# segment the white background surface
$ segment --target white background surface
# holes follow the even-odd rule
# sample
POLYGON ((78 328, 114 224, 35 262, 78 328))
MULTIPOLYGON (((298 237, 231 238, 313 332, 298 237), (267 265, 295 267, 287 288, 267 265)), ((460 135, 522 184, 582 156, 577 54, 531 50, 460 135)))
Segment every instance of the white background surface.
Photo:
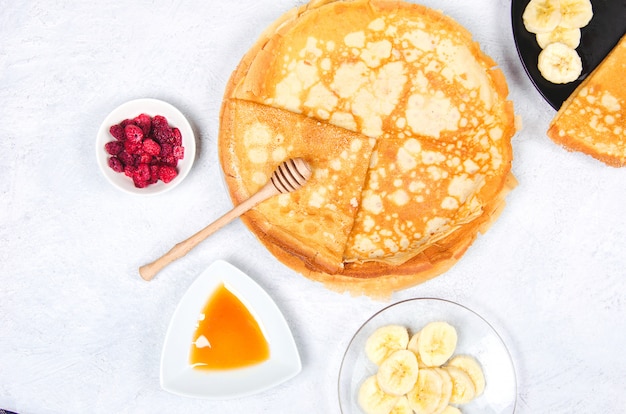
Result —
POLYGON ((626 169, 613 169, 581 154, 567 153, 544 135, 554 111, 541 98, 527 78, 516 53, 510 23, 509 0, 426 0, 421 3, 440 8, 466 26, 505 72, 516 111, 524 120, 524 129, 515 136, 513 170, 519 181, 501 217, 452 270, 429 282, 394 295, 388 303, 334 293, 282 266, 263 248, 239 221, 232 223, 148 283, 140 279, 136 270, 233 207, 223 185, 217 158, 218 113, 226 80, 240 59, 267 25, 303 0, 207 1, 0 1, 0 407, 24 413, 245 413, 338 413, 337 380, 342 355, 352 335, 370 315, 392 302, 411 297, 440 297, 464 304, 487 318, 503 336, 515 361, 518 383, 518 413, 593 413, 626 411, 626 276, 626 169), (249 398, 219 402, 180 398, 159 388, 159 358, 167 325, 182 294, 203 269, 217 259, 226 259, 249 274, 275 299, 291 327, 303 361, 302 374, 276 388, 249 398), (99 172, 94 155, 95 137, 101 120, 120 103, 140 97, 160 98, 178 107, 190 119, 198 140, 197 162, 184 183, 162 196, 139 198, 117 191, 99 172))

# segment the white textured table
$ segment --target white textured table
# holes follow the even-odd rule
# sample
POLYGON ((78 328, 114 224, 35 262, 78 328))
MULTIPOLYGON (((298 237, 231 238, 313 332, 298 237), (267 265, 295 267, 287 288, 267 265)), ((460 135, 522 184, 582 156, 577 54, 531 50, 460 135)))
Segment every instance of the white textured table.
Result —
MULTIPOLYGON (((0 1, 0 408, 26 413, 208 413, 277 412, 338 413, 337 376, 343 353, 353 333, 369 316, 389 303, 334 293, 282 266, 263 248, 238 220, 148 283, 139 278, 137 268, 230 209, 217 158, 218 113, 225 82, 239 60, 267 25, 303 0, 212 1, 101 1, 0 1), (226 259, 251 275, 275 299, 292 328, 304 365, 300 375, 276 388, 251 397, 220 402, 181 398, 159 388, 159 359, 167 324, 182 294, 201 271, 216 259, 226 259), (188 116, 196 132, 199 146, 196 164, 184 183, 169 193, 153 198, 137 198, 115 190, 98 171, 94 154, 95 135, 103 117, 121 102, 140 97, 156 97, 174 104, 188 116)), ((424 4, 439 8, 465 25, 505 72, 517 113, 524 119, 524 129, 514 137, 514 172, 519 181, 499 221, 473 245, 461 261, 443 276, 395 295, 391 301, 414 297, 440 297, 460 302, 486 317, 505 338, 518 372, 518 413, 593 413, 626 411, 626 213, 626 169, 612 169, 586 156, 565 152, 544 135, 554 111, 542 100, 523 71, 513 41, 507 0, 424 0, 424 4)))

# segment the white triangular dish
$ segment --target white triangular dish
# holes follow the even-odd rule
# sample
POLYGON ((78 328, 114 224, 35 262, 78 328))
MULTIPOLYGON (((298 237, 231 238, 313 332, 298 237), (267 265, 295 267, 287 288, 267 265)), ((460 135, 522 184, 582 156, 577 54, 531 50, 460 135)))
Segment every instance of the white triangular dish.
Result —
POLYGON ((284 317, 272 299, 260 286, 244 273, 232 265, 220 259, 209 266, 191 285, 176 308, 167 331, 161 357, 160 380, 162 389, 181 396, 211 399, 221 399, 236 398, 261 392, 286 381, 297 375, 301 369, 301 361, 291 332, 284 317), (189 362, 189 356, 198 317, 211 295, 222 282, 246 306, 257 321, 269 345, 270 351, 269 359, 259 364, 239 369, 212 371, 194 369, 189 362))

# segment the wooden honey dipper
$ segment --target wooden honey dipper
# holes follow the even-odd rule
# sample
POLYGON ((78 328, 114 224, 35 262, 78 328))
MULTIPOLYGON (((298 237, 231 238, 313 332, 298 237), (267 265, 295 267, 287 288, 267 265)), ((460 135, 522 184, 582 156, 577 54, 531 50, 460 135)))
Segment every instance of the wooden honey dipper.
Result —
POLYGON ((162 269, 174 261, 184 256, 192 249, 216 231, 263 201, 275 195, 294 191, 302 187, 312 175, 312 171, 308 163, 301 158, 295 158, 282 162, 274 172, 267 184, 256 193, 210 224, 189 238, 177 244, 169 251, 161 257, 151 263, 139 267, 139 273, 142 278, 149 281, 162 269))

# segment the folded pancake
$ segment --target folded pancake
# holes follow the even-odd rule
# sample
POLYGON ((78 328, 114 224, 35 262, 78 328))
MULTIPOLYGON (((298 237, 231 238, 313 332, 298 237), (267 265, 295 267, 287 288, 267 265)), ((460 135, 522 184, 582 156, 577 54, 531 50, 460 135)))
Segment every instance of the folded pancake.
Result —
MULTIPOLYGON (((319 1, 291 10, 273 24, 243 58, 227 84, 224 107, 228 108, 233 101, 248 101, 318 121, 319 139, 332 142, 336 130, 352 131, 363 139, 370 137, 375 140, 375 147, 358 180, 362 188, 351 199, 358 200, 348 227, 343 229, 342 265, 331 271, 302 256, 289 252, 289 242, 270 242, 254 229, 284 225, 285 217, 273 217, 279 221, 263 223, 253 217, 247 222, 271 252, 288 265, 311 278, 352 291, 387 292, 421 282, 446 270, 461 256, 479 233, 485 230, 498 214, 515 181, 510 174, 512 156, 511 139, 516 129, 512 103, 506 99, 508 90, 502 73, 462 26, 440 12, 413 3, 383 0, 353 0, 349 1, 319 1)), ((239 139, 236 135, 220 133, 220 151, 235 145, 228 140, 239 139)), ((223 169, 240 168, 224 162, 241 162, 236 156, 222 157, 223 169)), ((226 130, 239 121, 224 110, 226 130)), ((228 183, 232 193, 238 193, 237 186, 244 186, 245 179, 228 183)), ((318 148, 303 146, 304 158, 317 152, 318 148)), ((347 179, 358 171, 345 170, 341 173, 347 179)), ((239 148, 234 151, 244 153, 249 149, 239 148)), ((314 242, 313 236, 301 243, 314 242)))
POLYGON ((550 124, 547 134, 554 141, 569 150, 583 152, 613 167, 621 167, 626 166, 626 83, 622 80, 626 71, 626 34, 609 54, 591 74, 583 81, 563 104, 550 124))
POLYGON ((287 250, 313 267, 329 272, 338 272, 343 266, 343 252, 357 209, 374 141, 367 137, 343 129, 320 123, 308 117, 250 102, 238 100, 229 100, 223 110, 221 132, 221 140, 227 144, 220 153, 226 181, 236 205, 240 203, 255 193, 268 182, 276 167, 286 159, 298 157, 304 158, 312 168, 313 174, 304 187, 294 192, 278 195, 260 204, 242 218, 262 238, 287 250))

